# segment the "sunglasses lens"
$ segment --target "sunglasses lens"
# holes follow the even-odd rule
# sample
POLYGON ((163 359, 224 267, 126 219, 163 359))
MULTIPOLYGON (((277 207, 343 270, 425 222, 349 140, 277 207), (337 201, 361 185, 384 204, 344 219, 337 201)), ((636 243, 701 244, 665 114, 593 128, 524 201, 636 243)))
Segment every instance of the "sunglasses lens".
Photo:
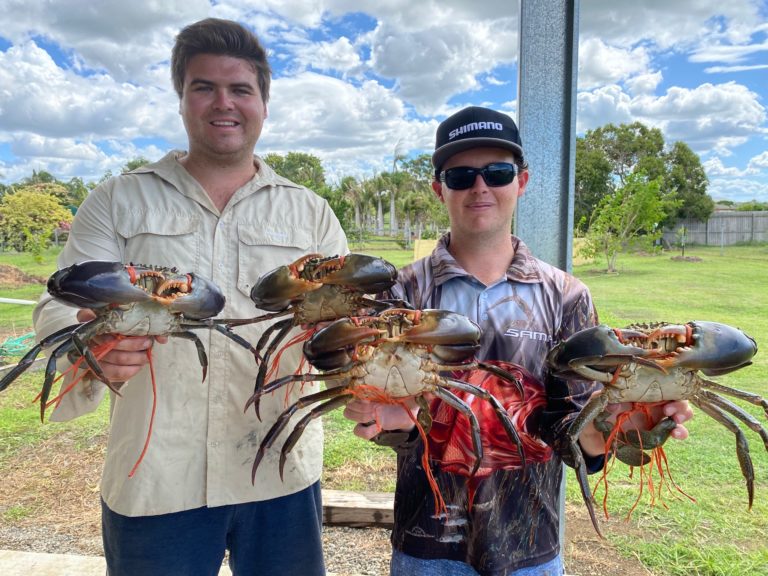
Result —
POLYGON ((516 175, 516 167, 514 164, 504 163, 497 163, 486 166, 482 171, 483 176, 485 181, 488 186, 495 187, 507 185, 513 181, 516 175))
POLYGON ((490 164, 481 169, 468 167, 461 167, 451 168, 442 172, 441 179, 448 187, 454 190, 463 190, 472 187, 478 174, 482 175, 485 182, 488 186, 494 187, 498 187, 506 185, 512 182, 517 174, 517 168, 515 164, 501 162, 490 164))
POLYGON ((451 169, 444 171, 444 181, 449 188, 456 190, 461 190, 469 188, 473 185, 476 177, 479 171, 472 168, 460 167, 451 169))

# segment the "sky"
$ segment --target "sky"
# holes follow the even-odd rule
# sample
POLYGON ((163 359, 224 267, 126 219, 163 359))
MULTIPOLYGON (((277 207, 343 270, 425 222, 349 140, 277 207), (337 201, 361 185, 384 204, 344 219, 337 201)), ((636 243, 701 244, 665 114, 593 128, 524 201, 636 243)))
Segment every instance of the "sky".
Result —
MULTIPOLYGON (((437 123, 466 105, 485 105, 517 116, 518 3, 510 0, 109 0, 0 0, 0 182, 10 184, 44 169, 63 182, 77 176, 88 182, 99 180, 107 171, 118 174, 129 160, 141 157, 156 161, 172 148, 185 149, 187 142, 170 79, 169 58, 175 35, 185 25, 207 17, 232 18, 251 28, 267 47, 273 71, 269 116, 257 148, 258 154, 304 152, 321 158, 330 184, 349 174, 364 179, 391 168, 395 152, 412 156, 432 152, 437 123)), ((764 0, 580 0, 577 135, 604 125, 640 122, 660 129, 668 146, 682 140, 698 154, 710 180, 709 193, 715 200, 768 202, 768 2, 764 0)))

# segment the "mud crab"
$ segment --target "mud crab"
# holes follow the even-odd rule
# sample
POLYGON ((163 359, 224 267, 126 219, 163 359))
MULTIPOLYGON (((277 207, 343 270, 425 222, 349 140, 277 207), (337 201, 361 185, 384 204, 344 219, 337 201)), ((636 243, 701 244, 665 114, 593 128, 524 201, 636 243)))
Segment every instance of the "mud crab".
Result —
MULTIPOLYGON (((594 500, 588 486, 586 468, 578 442, 579 435, 588 423, 597 420, 599 430, 604 424, 605 408, 609 403, 630 402, 642 405, 673 400, 688 400, 730 430, 736 437, 737 453, 743 475, 746 481, 750 509, 754 498, 754 473, 746 438, 734 418, 759 434, 768 451, 768 432, 752 415, 720 395, 725 394, 761 407, 768 417, 768 402, 758 395, 724 386, 701 376, 720 376, 748 366, 758 349, 755 341, 739 329, 721 323, 706 321, 692 321, 682 325, 670 324, 633 325, 625 329, 615 329, 602 325, 580 331, 553 348, 548 355, 548 362, 555 374, 565 378, 584 378, 602 382, 605 389, 590 400, 570 426, 568 433, 572 455, 576 463, 577 478, 594 527, 600 533, 593 506, 594 500)), ((675 425, 664 420, 649 434, 625 441, 627 450, 618 456, 634 466, 646 461, 645 449, 661 445, 675 425)))
POLYGON ((353 253, 345 256, 324 257, 319 254, 306 255, 290 264, 278 267, 262 276, 253 286, 250 296, 255 306, 270 313, 247 319, 226 321, 229 328, 289 316, 274 323, 265 331, 256 346, 256 355, 261 360, 252 399, 245 409, 252 405, 259 416, 258 394, 276 366, 271 365, 271 357, 293 327, 302 326, 309 327, 285 346, 305 340, 312 335, 314 326, 319 323, 331 321, 344 317, 377 312, 393 306, 386 301, 377 301, 365 295, 384 291, 393 285, 397 276, 397 270, 394 265, 379 257, 353 253))
POLYGON ((211 318, 223 309, 225 300, 219 288, 212 282, 198 275, 160 266, 124 264, 110 261, 86 261, 59 270, 50 277, 46 289, 57 300, 76 307, 93 309, 97 317, 88 322, 71 325, 44 338, 24 356, 18 364, 0 382, 0 392, 4 389, 30 366, 43 349, 55 347, 46 365, 44 382, 40 398, 42 420, 48 403, 48 398, 54 381, 57 359, 71 352, 78 358, 76 366, 85 361, 91 373, 118 394, 118 390, 105 376, 94 353, 86 343, 97 334, 112 333, 125 336, 166 335, 188 339, 195 344, 205 380, 207 369, 207 358, 202 342, 191 330, 202 328, 213 329, 223 334, 249 350, 253 350, 251 344, 211 318))
MULTIPOLYGON (((323 380, 327 383, 342 381, 339 385, 302 398, 285 410, 266 434, 257 452, 253 466, 253 477, 265 453, 288 424, 292 416, 301 409, 320 403, 301 418, 283 444, 280 455, 279 468, 281 477, 287 456, 311 420, 345 404, 355 397, 378 402, 404 405, 406 398, 423 399, 423 393, 430 392, 465 416, 471 424, 474 461, 470 475, 476 472, 482 460, 482 445, 477 418, 468 404, 450 390, 467 392, 490 403, 504 430, 516 447, 521 463, 525 464, 523 445, 514 425, 499 400, 482 388, 440 373, 445 371, 462 372, 481 370, 490 372, 513 384, 522 397, 523 385, 514 375, 490 363, 474 361, 474 354, 479 348, 481 330, 476 324, 461 314, 444 310, 414 310, 395 308, 381 312, 378 316, 340 319, 322 328, 304 344, 304 353, 309 363, 319 370, 321 374, 299 374, 285 377, 269 383, 260 393, 268 393, 294 382, 323 380)), ((416 423, 425 441, 424 426, 429 427, 429 416, 416 423)))

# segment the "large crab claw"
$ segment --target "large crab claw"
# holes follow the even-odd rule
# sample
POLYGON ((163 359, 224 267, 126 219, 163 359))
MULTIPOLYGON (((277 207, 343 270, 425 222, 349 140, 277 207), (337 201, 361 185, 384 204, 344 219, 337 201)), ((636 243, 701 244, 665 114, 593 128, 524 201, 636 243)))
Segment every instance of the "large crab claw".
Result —
POLYGON ((153 301, 167 307, 171 313, 182 314, 187 318, 200 319, 213 317, 223 309, 225 300, 221 292, 213 283, 202 277, 191 274, 182 274, 174 268, 138 265, 107 261, 88 261, 60 269, 50 277, 47 284, 48 292, 56 299, 77 307, 94 309, 153 301))
POLYGON ((630 344, 635 341, 644 341, 649 337, 642 332, 630 330, 617 330, 605 325, 599 325, 579 331, 551 349, 547 357, 547 361, 555 374, 565 378, 581 377, 602 382, 610 382, 615 369, 629 362, 640 363, 664 370, 646 357, 655 355, 653 351, 630 344))
POLYGON ((353 287, 356 292, 374 294, 390 288, 397 277, 397 270, 392 264, 380 258, 366 255, 353 253, 345 256, 336 256, 324 258, 318 254, 309 254, 288 265, 280 266, 261 277, 251 290, 251 298, 257 307, 264 310, 276 312, 286 309, 308 293, 318 289, 327 284, 353 287))
POLYGON ((708 376, 716 376, 726 374, 747 366, 751 364, 751 359, 757 352, 756 341, 739 329, 722 323, 707 321, 694 321, 681 325, 665 325, 648 335, 649 340, 663 341, 670 338, 673 343, 667 347, 671 349, 669 356, 659 361, 660 366, 672 368, 676 367, 700 370, 708 376))
POLYGON ((384 310, 376 317, 342 318, 321 329, 304 344, 304 355, 311 364, 321 370, 339 369, 351 361, 355 347, 360 344, 373 343, 378 340, 396 341, 427 346, 438 361, 455 363, 470 359, 479 348, 481 332, 479 327, 465 316, 448 310, 415 310, 400 308, 384 310))

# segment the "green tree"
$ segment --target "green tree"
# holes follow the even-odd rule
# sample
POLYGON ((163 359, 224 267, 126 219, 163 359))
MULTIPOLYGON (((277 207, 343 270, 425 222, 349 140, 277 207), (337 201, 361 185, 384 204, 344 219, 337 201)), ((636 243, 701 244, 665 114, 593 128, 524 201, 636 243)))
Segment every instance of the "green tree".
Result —
POLYGON ((73 177, 70 181, 65 184, 67 191, 68 203, 67 207, 74 212, 82 203, 89 194, 89 189, 81 177, 73 177))
POLYGON ((150 163, 150 161, 142 156, 140 156, 130 160, 124 165, 122 169, 122 173, 130 172, 138 168, 150 163))
POLYGON ((447 213, 442 204, 434 193, 431 187, 434 176, 434 169, 431 162, 431 155, 423 154, 417 157, 404 161, 401 165, 401 169, 411 175, 413 197, 409 199, 408 205, 413 208, 414 222, 417 229, 417 235, 421 238, 425 229, 429 228, 433 237, 440 231, 448 227, 448 218, 447 213))
POLYGON ((677 142, 667 151, 661 130, 654 128, 649 128, 639 122, 617 126, 610 124, 587 132, 584 137, 577 139, 576 154, 576 194, 574 219, 577 227, 583 230, 585 224, 593 218, 593 212, 603 198, 614 193, 615 189, 624 185, 629 177, 636 173, 645 174, 649 180, 660 178, 660 190, 663 197, 678 199, 678 203, 665 203, 669 212, 665 213, 663 225, 671 226, 681 218, 690 217, 705 219, 710 215, 714 205, 706 192, 708 183, 699 158, 685 143, 677 142))
POLYGON ((32 176, 23 179, 20 183, 22 185, 49 184, 59 182, 53 175, 46 171, 37 171, 33 170, 32 176))
POLYGON ((585 232, 591 215, 603 197, 613 192, 612 173, 613 167, 604 151, 600 148, 590 146, 590 142, 584 138, 577 138, 576 145, 575 186, 574 219, 575 227, 581 233, 585 232))
POLYGON ((319 193, 320 189, 326 186, 325 172, 320 159, 312 154, 297 152, 290 152, 284 156, 279 154, 271 153, 264 156, 265 162, 274 169, 276 173, 294 182, 319 193))
POLYGON ((616 272, 616 262, 619 252, 630 247, 652 249, 654 243, 662 234, 662 229, 659 225, 668 208, 669 199, 665 199, 661 192, 661 178, 650 180, 642 173, 634 173, 626 176, 626 182, 613 193, 604 197, 593 214, 593 218, 580 253, 587 258, 595 258, 600 255, 605 256, 608 272, 616 272))
MULTIPOLYGON (((755 200, 745 202, 740 204, 734 208, 739 211, 768 211, 768 202, 759 202, 755 200)), ((730 204, 733 205, 733 203, 730 204)))
POLYGON ((38 261, 42 259, 42 253, 50 244, 53 230, 65 223, 69 224, 72 220, 72 213, 63 207, 57 197, 51 194, 39 191, 36 186, 18 188, 14 193, 5 195, 0 201, 0 235, 3 241, 19 251, 27 251, 32 253, 38 261))
POLYGON ((663 224, 672 226, 681 219, 692 218, 702 221, 708 220, 714 210, 714 201, 707 193, 708 179, 698 156, 684 142, 675 142, 671 150, 666 154, 667 174, 665 178, 665 193, 673 195, 679 202, 677 209, 667 215, 663 224))

